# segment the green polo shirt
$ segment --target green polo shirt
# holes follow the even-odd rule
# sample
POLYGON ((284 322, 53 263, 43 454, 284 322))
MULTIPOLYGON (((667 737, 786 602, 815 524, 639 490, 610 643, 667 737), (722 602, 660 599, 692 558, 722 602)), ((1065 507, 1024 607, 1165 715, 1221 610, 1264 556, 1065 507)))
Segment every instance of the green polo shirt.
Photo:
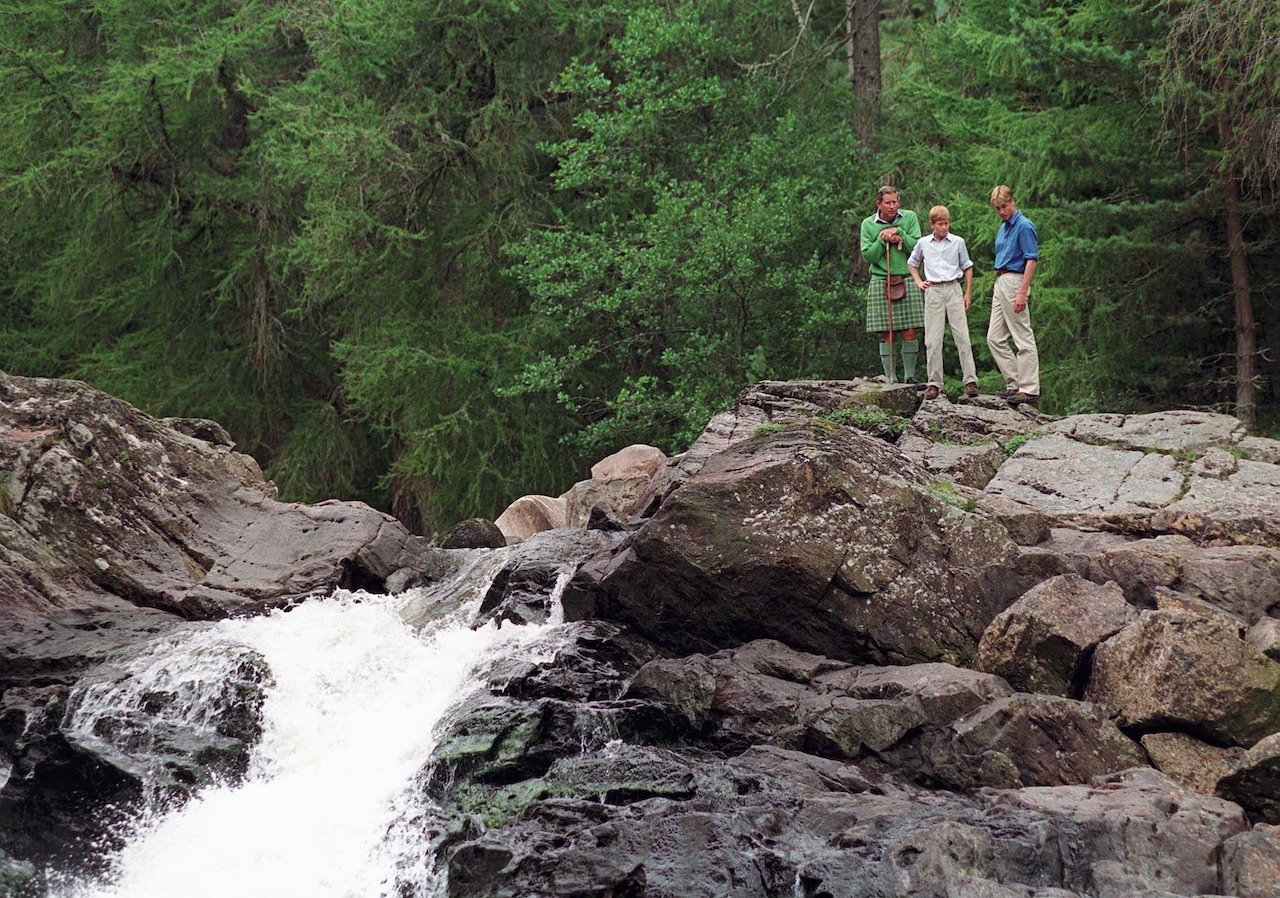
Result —
POLYGON ((868 263, 872 276, 884 278, 885 274, 885 243, 877 238, 882 230, 891 227, 897 227, 904 241, 901 252, 895 245, 892 256, 892 274, 908 275, 907 261, 921 235, 920 224, 914 211, 900 209, 897 217, 893 222, 887 223, 877 222, 877 215, 872 215, 862 221, 860 235, 860 246, 862 258, 868 263))

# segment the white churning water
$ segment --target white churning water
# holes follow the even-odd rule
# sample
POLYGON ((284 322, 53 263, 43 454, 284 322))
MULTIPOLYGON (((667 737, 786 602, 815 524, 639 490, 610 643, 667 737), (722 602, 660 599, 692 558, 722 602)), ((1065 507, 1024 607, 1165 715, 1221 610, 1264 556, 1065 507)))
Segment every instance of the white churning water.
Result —
MULTIPOLYGON (((176 811, 144 815, 123 849, 111 858, 112 871, 103 883, 64 883, 53 892, 59 898, 368 898, 433 895, 441 889, 432 868, 433 840, 417 776, 430 761, 441 718, 480 683, 477 673, 498 657, 548 655, 560 644, 551 626, 469 627, 475 600, 449 618, 434 620, 419 634, 404 623, 412 615, 404 598, 342 594, 258 618, 230 621, 188 632, 178 644, 131 663, 132 676, 111 695, 85 696, 79 714, 99 715, 109 706, 129 707, 157 676, 169 685, 185 676, 195 681, 225 678, 210 656, 243 657, 247 647, 264 658, 273 682, 265 693, 262 740, 253 748, 248 775, 238 786, 209 787, 176 811)), ((207 689, 191 688, 190 725, 206 727, 210 709, 201 706, 200 693, 218 693, 219 682, 210 682, 207 689)))

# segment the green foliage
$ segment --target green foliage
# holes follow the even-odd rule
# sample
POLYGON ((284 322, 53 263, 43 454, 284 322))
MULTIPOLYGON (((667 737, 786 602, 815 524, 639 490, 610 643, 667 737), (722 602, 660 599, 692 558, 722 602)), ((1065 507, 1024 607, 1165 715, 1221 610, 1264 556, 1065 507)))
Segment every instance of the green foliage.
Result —
POLYGON ((909 420, 876 407, 870 406, 848 406, 834 410, 820 417, 835 423, 863 430, 879 430, 886 431, 896 438, 906 427, 909 420))
MULTIPOLYGON (((874 156, 852 139, 852 90, 841 44, 843 3, 806 9, 764 0, 474 0, 465 4, 418 0, 12 0, 0 15, 0 367, 17 374, 79 377, 155 412, 217 418, 293 499, 363 497, 424 531, 498 510, 521 493, 563 491, 601 454, 638 440, 679 452, 741 388, 756 379, 853 376, 876 369, 849 242, 879 183, 896 182, 909 209, 945 203, 979 267, 971 323, 986 320, 995 222, 985 199, 992 184, 1010 183, 1043 240, 1033 302, 1048 412, 1221 404, 1231 393, 1224 362, 1232 325, 1214 176, 1227 158, 1250 180, 1248 231, 1261 339, 1280 330, 1276 214, 1275 15, 1259 0, 1153 0, 1011 0, 896 4, 883 8, 884 124, 874 156)), ((999 384, 980 338, 974 345, 987 389, 999 384)), ((901 429, 901 420, 840 424, 901 429)))
POLYGON ((557 214, 509 249, 513 274, 532 296, 542 354, 525 372, 515 391, 552 391, 564 407, 587 423, 571 438, 576 445, 598 451, 638 438, 679 450, 747 383, 767 377, 840 371, 857 304, 842 265, 847 237, 841 218, 851 149, 841 93, 822 83, 788 83, 775 68, 746 66, 794 38, 785 30, 790 10, 768 3, 721 5, 689 2, 636 10, 603 56, 569 67, 557 86, 583 103, 570 136, 549 145, 558 165, 554 182, 567 201, 557 214))
POLYGON ((1034 433, 1020 434, 1013 437, 1001 444, 1002 455, 1006 458, 1010 458, 1024 445, 1043 434, 1034 431, 1034 433))
POLYGON ((595 9, 526 4, 494 0, 452 9, 424 0, 281 4, 211 0, 180 4, 105 2, 23 3, 0 19, 0 73, 7 86, 0 213, 6 224, 0 262, 5 327, 0 337, 0 366, 17 373, 80 377, 160 414, 200 415, 224 421, 242 448, 257 455, 290 499, 357 496, 388 506, 419 527, 497 508, 532 485, 567 485, 580 463, 553 445, 567 423, 532 400, 499 401, 492 387, 523 367, 526 304, 499 272, 498 248, 544 200, 537 142, 561 126, 547 87, 573 48, 598 40, 605 17, 595 9))
POLYGON ((976 500, 972 498, 962 498, 959 494, 955 485, 948 481, 935 481, 925 485, 929 494, 951 506, 966 512, 973 512, 976 507, 976 500))
POLYGON ((1163 105, 1167 133, 1184 153, 1197 155, 1217 172, 1233 171, 1260 189, 1280 179, 1280 79, 1280 22, 1272 5, 1258 0, 1162 0, 1159 7, 1169 20, 1169 33, 1158 60, 1161 72, 1158 95, 1163 105))
MULTIPOLYGON (((965 237, 978 268, 971 320, 983 321, 989 313, 990 277, 981 270, 990 264, 997 221, 986 203, 991 186, 1011 184, 1024 212, 1036 223, 1042 243, 1032 305, 1042 368, 1043 409, 1053 412, 1132 411, 1154 406, 1227 404, 1232 397, 1223 354, 1231 346, 1233 323, 1225 260, 1218 202, 1187 157, 1166 150, 1163 116, 1153 95, 1163 90, 1170 72, 1165 56, 1174 3, 1148 2, 1134 6, 1111 0, 1061 0, 1052 4, 975 0, 960 7, 953 18, 917 30, 887 100, 891 119, 911 120, 914 127, 889 130, 885 144, 886 167, 897 172, 912 202, 923 208, 940 201, 952 207, 953 231, 965 237)), ((1275 216, 1251 218, 1251 238, 1264 245, 1275 238, 1275 216)), ((981 340, 974 346, 980 369, 992 366, 981 340)), ((1279 324, 1272 313, 1260 312, 1260 329, 1279 324)), ((1275 271, 1272 258, 1260 253, 1254 264, 1275 271)))

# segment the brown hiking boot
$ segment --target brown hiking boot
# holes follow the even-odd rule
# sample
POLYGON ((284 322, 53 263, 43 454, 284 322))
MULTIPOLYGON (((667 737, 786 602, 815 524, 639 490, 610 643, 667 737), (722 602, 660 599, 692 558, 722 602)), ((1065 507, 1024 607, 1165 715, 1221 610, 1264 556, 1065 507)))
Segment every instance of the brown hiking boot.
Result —
POLYGON ((1033 395, 1022 392, 1018 392, 1007 400, 1013 406, 1026 404, 1038 409, 1038 395, 1033 395))
POLYGON ((941 393, 937 386, 930 384, 927 387, 924 393, 923 399, 928 400, 937 399, 941 393))
POLYGON ((966 383, 964 388, 965 394, 968 398, 977 398, 980 393, 978 386, 974 383, 966 383))

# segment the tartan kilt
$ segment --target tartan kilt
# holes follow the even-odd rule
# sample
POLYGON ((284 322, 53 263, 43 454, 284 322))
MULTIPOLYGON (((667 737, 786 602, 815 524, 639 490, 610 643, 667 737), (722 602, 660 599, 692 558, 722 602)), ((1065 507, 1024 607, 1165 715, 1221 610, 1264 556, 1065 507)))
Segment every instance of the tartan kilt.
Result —
MULTIPOLYGON (((893 303, 893 330, 897 331, 924 326, 924 293, 908 276, 905 280, 906 294, 902 300, 893 303)), ((866 291, 866 332, 883 332, 889 330, 888 313, 885 295, 885 278, 873 275, 866 291)))

